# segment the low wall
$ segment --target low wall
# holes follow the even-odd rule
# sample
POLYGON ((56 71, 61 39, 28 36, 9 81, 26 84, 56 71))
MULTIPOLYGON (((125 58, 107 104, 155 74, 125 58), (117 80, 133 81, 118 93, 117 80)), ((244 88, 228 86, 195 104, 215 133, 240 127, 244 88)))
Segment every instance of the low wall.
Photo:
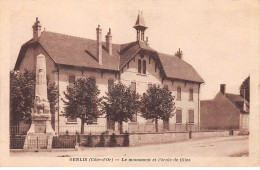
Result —
MULTIPOLYGON (((226 131, 208 131, 186 132, 170 132, 148 133, 130 133, 129 136, 129 146, 135 146, 147 144, 155 144, 168 143, 175 142, 192 139, 198 139, 214 137, 224 137, 232 135, 227 129, 226 131)), ((89 135, 79 135, 77 140, 78 140, 80 146, 88 146, 88 139, 89 135)), ((92 141, 92 146, 96 147, 99 146, 101 139, 101 135, 91 135, 92 141)), ((119 134, 115 135, 116 142, 116 146, 123 146, 123 144, 125 136, 124 134, 119 134)), ((111 135, 105 134, 104 137, 104 146, 111 146, 111 135)), ((233 131, 233 135, 239 135, 238 131, 233 131)))
MULTIPOLYGON (((79 143, 80 141, 79 145, 82 146, 87 146, 88 140, 89 135, 79 135, 79 143)), ((97 146, 100 144, 101 135, 92 135, 92 146, 96 147, 97 146)), ((116 146, 123 146, 124 135, 115 135, 116 142, 116 146)), ((105 146, 110 146, 111 143, 110 142, 111 135, 104 135, 104 140, 105 138, 104 145, 105 146)))
POLYGON ((143 133, 133 134, 129 134, 129 146, 133 146, 145 144, 153 144, 166 143, 180 141, 189 139, 189 133, 187 132, 167 132, 165 133, 143 133))
MULTIPOLYGON (((199 132, 192 132, 190 137, 190 135, 189 132, 175 132, 155 133, 143 133, 129 134, 129 146, 134 146, 146 144, 154 144, 167 143, 181 141, 191 139, 198 139, 214 137, 225 137, 230 135, 230 132, 228 131, 201 131, 199 132)), ((232 135, 238 135, 238 133, 236 132, 232 135)))
POLYGON ((222 137, 229 136, 229 131, 202 131, 198 132, 192 132, 192 139, 208 138, 211 137, 222 137))

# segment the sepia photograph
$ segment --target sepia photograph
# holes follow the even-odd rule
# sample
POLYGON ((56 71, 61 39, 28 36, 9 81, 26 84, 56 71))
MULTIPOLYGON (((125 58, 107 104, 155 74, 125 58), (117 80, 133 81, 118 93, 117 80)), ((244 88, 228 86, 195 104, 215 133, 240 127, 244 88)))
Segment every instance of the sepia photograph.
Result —
POLYGON ((234 0, 190 1, 184 0, 164 1, 122 1, 118 0, 104 1, 77 0, 49 1, 34 0, 12 1, 0 0, 0 15, 1 57, 1 118, 1 139, 3 151, 0 160, 0 166, 147 166, 259 166, 259 118, 259 56, 260 50, 259 1, 234 0))

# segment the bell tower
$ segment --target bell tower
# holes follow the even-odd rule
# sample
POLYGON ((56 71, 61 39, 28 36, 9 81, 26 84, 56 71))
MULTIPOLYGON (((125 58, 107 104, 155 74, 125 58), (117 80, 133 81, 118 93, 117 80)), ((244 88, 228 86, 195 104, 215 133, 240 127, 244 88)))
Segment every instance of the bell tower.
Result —
POLYGON ((142 15, 142 12, 139 12, 138 15, 136 22, 134 26, 135 30, 136 28, 137 34, 137 41, 145 41, 144 38, 144 33, 147 28, 148 28, 145 24, 144 19, 142 15))

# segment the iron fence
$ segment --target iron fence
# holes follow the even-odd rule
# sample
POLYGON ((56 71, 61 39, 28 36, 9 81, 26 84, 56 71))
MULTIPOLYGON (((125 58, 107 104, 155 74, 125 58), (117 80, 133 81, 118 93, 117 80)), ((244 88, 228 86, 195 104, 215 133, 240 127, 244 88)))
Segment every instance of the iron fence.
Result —
MULTIPOLYGON (((67 125, 65 126, 60 126, 59 129, 59 135, 75 135, 77 133, 81 133, 81 126, 79 125, 67 125)), ((84 128, 84 133, 82 134, 101 134, 101 133, 106 131, 106 126, 99 125, 93 124, 91 125, 85 125, 84 128)))
POLYGON ((129 123, 127 129, 128 133, 148 133, 165 132, 181 132, 194 131, 198 131, 198 126, 193 124, 167 124, 167 126, 163 124, 158 124, 158 127, 156 131, 156 127, 155 123, 146 123, 142 124, 136 123, 129 123))
POLYGON ((25 137, 11 137, 10 140, 10 149, 23 149, 24 144, 25 140, 25 137))
MULTIPOLYGON (((166 132, 168 131, 177 132, 198 131, 198 127, 197 125, 189 124, 175 124, 171 123, 166 125, 164 124, 158 124, 158 131, 156 131, 156 127, 155 123, 137 123, 133 122, 132 124, 131 122, 124 125, 123 126, 123 132, 127 131, 129 133, 145 133, 166 132)), ((119 133, 119 129, 118 125, 116 126, 112 129, 107 129, 107 126, 103 125, 93 124, 89 125, 85 125, 84 128, 84 133, 82 133, 86 135, 91 134, 100 134, 104 132, 113 133, 119 133)), ((81 126, 79 125, 75 125, 67 124, 69 125, 60 126, 56 129, 56 133, 59 135, 70 135, 81 134, 81 126)), ((10 129, 10 135, 14 137, 18 135, 26 135, 30 127, 30 125, 26 126, 11 126, 10 129)), ((43 131, 36 127, 35 129, 38 133, 43 131)))
POLYGON ((10 135, 13 135, 11 136, 16 135, 26 135, 30 127, 30 125, 22 125, 20 126, 10 126, 10 135))
POLYGON ((75 135, 71 136, 67 136, 59 137, 53 137, 52 144, 52 149, 60 149, 75 148, 77 141, 77 136, 75 135))

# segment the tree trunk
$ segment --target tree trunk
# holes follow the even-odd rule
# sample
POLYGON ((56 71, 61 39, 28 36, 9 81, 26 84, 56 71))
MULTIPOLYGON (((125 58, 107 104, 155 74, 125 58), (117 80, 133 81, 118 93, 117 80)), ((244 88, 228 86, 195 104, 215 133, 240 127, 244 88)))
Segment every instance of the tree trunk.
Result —
POLYGON ((155 124, 156 132, 158 132, 158 120, 159 119, 155 118, 155 124))
POLYGON ((84 134, 84 126, 85 122, 82 118, 81 120, 81 134, 84 134))
POLYGON ((123 133, 123 129, 122 120, 121 122, 120 120, 119 125, 120 134, 123 133))

